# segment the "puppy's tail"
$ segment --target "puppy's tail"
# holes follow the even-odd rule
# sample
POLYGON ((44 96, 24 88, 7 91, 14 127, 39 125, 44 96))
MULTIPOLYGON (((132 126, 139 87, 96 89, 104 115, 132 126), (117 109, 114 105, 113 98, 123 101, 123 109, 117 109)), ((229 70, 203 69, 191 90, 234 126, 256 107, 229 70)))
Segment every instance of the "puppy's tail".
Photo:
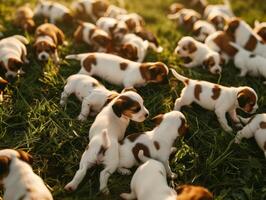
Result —
POLYGON ((64 58, 67 59, 69 59, 72 60, 70 59, 75 60, 80 60, 85 56, 89 54, 71 54, 73 55, 68 55, 64 58))
POLYGON ((27 40, 28 39, 23 36, 19 35, 13 35, 15 36, 11 36, 13 37, 20 41, 21 42, 26 45, 29 44, 29 41, 27 40))
POLYGON ((187 80, 189 79, 185 77, 176 72, 174 69, 170 69, 175 78, 179 80, 180 81, 182 81, 186 86, 187 84, 187 80))
POLYGON ((144 153, 143 149, 142 151, 141 149, 138 153, 138 157, 140 161, 144 163, 145 162, 149 160, 150 158, 145 156, 144 153))

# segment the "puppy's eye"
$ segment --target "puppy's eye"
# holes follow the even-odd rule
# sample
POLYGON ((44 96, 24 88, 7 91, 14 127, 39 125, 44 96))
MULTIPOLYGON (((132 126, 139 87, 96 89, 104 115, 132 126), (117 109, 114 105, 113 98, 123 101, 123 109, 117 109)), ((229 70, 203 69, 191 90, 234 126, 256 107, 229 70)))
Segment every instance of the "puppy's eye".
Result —
POLYGON ((134 107, 131 109, 132 111, 137 113, 138 112, 141 110, 140 106, 136 106, 138 107, 134 107))
POLYGON ((181 48, 186 51, 188 49, 184 46, 181 48))

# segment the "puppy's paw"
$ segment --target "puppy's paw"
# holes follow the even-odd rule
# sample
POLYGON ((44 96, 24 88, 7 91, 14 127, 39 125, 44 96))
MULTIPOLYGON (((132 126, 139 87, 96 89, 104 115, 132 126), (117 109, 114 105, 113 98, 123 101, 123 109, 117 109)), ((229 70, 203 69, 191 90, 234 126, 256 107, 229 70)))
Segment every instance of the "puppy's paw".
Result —
POLYGON ((110 193, 109 189, 106 187, 104 188, 101 190, 100 189, 101 193, 103 193, 105 195, 109 195, 110 193))
POLYGON ((121 193, 120 196, 122 199, 129 200, 127 199, 132 199, 131 194, 129 193, 121 193))
POLYGON ((129 169, 123 168, 118 168, 117 172, 121 174, 122 175, 131 175, 131 171, 129 169))
POLYGON ((63 100, 60 100, 60 104, 63 108, 66 104, 67 103, 63 100))
POLYGON ((84 122, 86 119, 86 117, 84 115, 80 114, 77 118, 77 120, 84 122))
POLYGON ((77 188, 78 187, 74 184, 70 182, 71 183, 69 183, 63 188, 67 191, 72 192, 76 190, 77 188))
POLYGON ((234 141, 236 144, 240 144, 241 140, 239 137, 240 133, 241 134, 240 130, 235 137, 234 141))

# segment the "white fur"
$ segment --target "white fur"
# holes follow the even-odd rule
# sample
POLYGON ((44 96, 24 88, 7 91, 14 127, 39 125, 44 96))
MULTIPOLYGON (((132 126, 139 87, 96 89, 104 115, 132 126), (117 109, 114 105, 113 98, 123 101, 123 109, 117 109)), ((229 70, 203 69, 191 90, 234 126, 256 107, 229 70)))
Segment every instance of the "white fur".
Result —
POLYGON ((19 35, 14 35, 0 40, 0 62, 1 60, 4 64, 4 66, 7 71, 5 75, 6 77, 10 76, 15 77, 21 71, 14 71, 10 70, 8 64, 8 60, 11 58, 15 59, 24 63, 28 63, 28 61, 26 57, 27 53, 27 50, 25 44, 28 44, 28 40, 24 37, 19 35))
POLYGON ((70 14, 70 10, 66 7, 63 5, 56 2, 47 1, 41 0, 37 5, 34 10, 34 16, 39 16, 44 17, 49 19, 49 22, 54 24, 59 21, 61 21, 65 13, 66 15, 66 13, 70 14))
POLYGON ((182 125, 182 120, 186 121, 185 117, 181 112, 177 111, 171 111, 171 112, 164 114, 162 122, 151 131, 147 131, 142 134, 133 142, 128 139, 129 136, 125 138, 123 142, 120 146, 119 153, 120 156, 119 161, 119 170, 123 172, 127 167, 127 169, 139 164, 137 160, 136 160, 132 151, 138 144, 143 144, 149 149, 150 157, 159 161, 163 163, 167 173, 169 177, 174 178, 177 176, 171 170, 168 159, 171 153, 171 149, 174 142, 179 136, 183 134, 178 132, 178 130, 182 125), (159 149, 156 149, 154 142, 157 142, 159 145, 159 149))
POLYGON ((126 92, 122 93, 105 107, 102 110, 97 116, 90 129, 89 133, 89 137, 90 141, 88 147, 83 154, 80 163, 79 168, 71 182, 68 183, 65 187, 66 190, 72 191, 76 190, 76 189, 86 174, 87 170, 95 164, 104 164, 105 168, 100 174, 100 191, 106 193, 110 193, 107 187, 107 183, 110 176, 117 169, 119 162, 119 146, 118 141, 123 139, 125 132, 130 120, 140 122, 144 121, 148 114, 148 110, 144 107, 143 103, 143 99, 137 93, 130 91, 126 92), (116 101, 118 101, 120 96, 126 96, 140 104, 141 108, 137 113, 133 114, 130 118, 123 114, 120 118, 114 113, 113 106, 116 101), (103 146, 106 150, 105 156, 104 154, 99 155, 99 151, 103 146))
POLYGON ((81 111, 78 117, 78 119, 82 121, 86 120, 87 116, 91 115, 95 115, 100 112, 106 102, 107 99, 109 95, 115 94, 119 94, 115 91, 111 91, 107 89, 102 85, 95 79, 92 77, 86 75, 80 74, 75 74, 68 77, 67 82, 61 95, 61 98, 60 103, 63 107, 67 102, 67 100, 68 96, 74 93, 78 99, 82 102, 82 106, 81 111), (93 84, 97 84, 94 87, 93 84))
POLYGON ((252 88, 248 87, 227 87, 220 85, 218 86, 221 90, 219 97, 216 99, 211 98, 213 94, 212 90, 215 86, 215 84, 205 81, 192 80, 178 74, 175 70, 171 69, 174 76, 179 80, 183 82, 186 80, 189 80, 189 82, 183 89, 179 98, 176 99, 175 104, 174 110, 180 110, 182 106, 189 105, 193 102, 208 110, 214 111, 220 124, 225 131, 230 132, 232 131, 232 128, 228 125, 226 117, 226 113, 228 112, 230 116, 235 123, 239 123, 240 121, 236 113, 236 108, 240 108, 237 98, 239 92, 244 89, 248 89, 249 91, 253 92, 256 97, 256 101, 251 112, 250 113, 255 112, 258 107, 257 102, 257 97, 256 93, 252 88), (200 99, 199 101, 194 95, 195 87, 198 83, 201 86, 200 99))
POLYGON ((200 29, 199 35, 195 36, 195 39, 199 41, 204 42, 207 37, 213 33, 217 31, 216 30, 214 26, 210 23, 206 21, 202 20, 199 20, 195 22, 193 26, 193 31, 195 31, 199 29, 200 29))
POLYGON ((266 122, 266 114, 264 113, 262 114, 258 114, 254 116, 253 115, 253 119, 248 119, 243 129, 237 132, 237 134, 235 138, 235 143, 239 144, 243 138, 250 139, 248 138, 254 137, 258 145, 264 153, 264 154, 266 158, 266 151, 264 147, 266 140, 266 130, 265 128, 261 128, 260 125, 261 122, 266 122))
POLYGON ((23 199, 29 199, 44 200, 42 199, 52 200, 53 198, 50 192, 45 185, 43 181, 39 176, 35 174, 29 164, 19 159, 14 155, 12 155, 11 158, 11 162, 9 166, 9 172, 8 176, 3 179, 3 184, 5 189, 3 199, 8 200, 21 199, 23 196, 23 199))
POLYGON ((222 69, 220 65, 221 61, 221 58, 219 54, 213 50, 203 43, 197 41, 191 37, 189 36, 185 36, 179 41, 177 46, 175 50, 175 53, 177 53, 182 57, 188 57, 192 59, 193 60, 189 63, 184 63, 183 65, 188 68, 194 68, 192 67, 202 66, 204 61, 211 57, 215 58, 214 59, 215 65, 210 68, 210 72, 214 74, 221 73, 222 69), (187 47, 188 43, 192 43, 191 42, 195 44, 197 49, 196 50, 195 52, 191 53, 188 51, 187 47))
POLYGON ((141 200, 175 200, 177 199, 177 195, 174 189, 170 188, 167 183, 166 175, 166 171, 162 163, 152 159, 150 159, 138 168, 132 178, 130 186, 131 188, 131 193, 123 193, 120 195, 123 199, 130 200, 136 199, 141 200))
MULTIPOLYGON (((141 63, 131 61, 115 55, 103 53, 84 53, 86 54, 70 55, 66 56, 66 59, 73 59, 80 60, 81 64, 81 69, 78 73, 83 74, 94 75, 102 78, 113 84, 119 85, 123 85, 125 87, 137 87, 142 86, 147 84, 146 80, 142 77, 140 71, 140 67, 141 63), (95 55, 97 64, 96 65, 92 65, 92 68, 90 72, 86 71, 86 70, 83 65, 83 61, 90 55, 95 55), (125 70, 121 70, 120 68, 120 64, 124 62, 128 64, 127 68, 125 70)), ((154 63, 148 63, 152 65, 151 66, 156 64, 156 62, 154 63)), ((165 70, 166 68, 168 74, 168 69, 166 65, 165 64, 165 70)))

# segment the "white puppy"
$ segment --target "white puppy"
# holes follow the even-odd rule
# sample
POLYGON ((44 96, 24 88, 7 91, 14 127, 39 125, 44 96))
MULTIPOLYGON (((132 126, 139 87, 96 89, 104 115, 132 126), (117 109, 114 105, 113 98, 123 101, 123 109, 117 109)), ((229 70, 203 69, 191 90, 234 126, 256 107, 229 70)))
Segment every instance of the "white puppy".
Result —
POLYGON ((195 22, 193 26, 193 34, 196 40, 201 41, 199 42, 204 42, 207 37, 213 33, 217 31, 216 30, 214 26, 210 23, 206 21, 202 20, 199 20, 195 22))
POLYGON ((94 78, 87 75, 80 74, 76 74, 69 77, 68 76, 67 82, 61 95, 61 98, 60 103, 63 107, 67 102, 67 100, 68 96, 74 93, 78 99, 82 102, 82 106, 81 111, 78 117, 78 120, 85 121, 88 115, 94 116, 101 111, 104 106, 108 104, 111 100, 117 96, 119 94, 115 91, 111 91, 107 89, 102 85, 95 79, 94 78))
POLYGON ((153 119, 156 123, 156 127, 152 131, 148 131, 143 133, 138 133, 132 134, 126 137, 120 144, 119 155, 120 155, 119 166, 119 171, 123 174, 127 174, 131 172, 128 169, 140 163, 142 160, 138 157, 139 151, 143 150, 144 156, 155 159, 162 162, 166 169, 168 176, 172 178, 176 178, 176 174, 171 171, 168 160, 171 153, 171 149, 174 143, 177 138, 186 134, 188 128, 185 117, 181 112, 177 111, 172 111, 165 114, 161 114, 157 116, 153 119))
POLYGON ((6 70, 5 76, 8 77, 14 77, 18 74, 23 74, 22 65, 29 62, 26 57, 27 53, 27 50, 25 45, 28 44, 28 40, 24 37, 19 35, 13 35, 15 36, 8 37, 1 40, 0 41, 0 66, 6 70))
POLYGON ((34 16, 37 17, 41 17, 48 18, 50 23, 54 24, 57 22, 69 22, 73 20, 73 18, 69 9, 63 5, 56 2, 47 1, 45 0, 41 0, 37 5, 34 10, 34 16))
POLYGON ((96 164, 102 164, 105 166, 103 170, 100 174, 100 191, 108 194, 109 192, 107 186, 108 180, 111 174, 117 169, 119 162, 119 145, 118 141, 123 139, 125 132, 130 120, 141 122, 147 118, 149 114, 148 110, 144 106, 142 97, 135 92, 125 90, 114 99, 105 107, 102 110, 97 116, 91 127, 89 132, 89 136, 90 142, 82 156, 80 163, 79 168, 71 182, 66 185, 65 189, 69 191, 74 191, 82 180, 86 174, 87 170, 96 164))
POLYGON ((37 175, 33 171, 30 165, 20 159, 15 155, 11 153, 11 156, 0 155, 0 175, 1 181, 4 187, 4 194, 3 198, 6 200, 25 199, 48 200, 52 200, 53 198, 50 192, 45 185, 42 179, 37 175))
POLYGON ((134 61, 139 62, 143 62, 146 56, 148 50, 149 44, 150 43, 146 40, 144 41, 143 39, 136 35, 131 33, 127 34, 126 34, 122 40, 121 44, 120 55, 125 58, 134 61))
POLYGON ((258 98, 256 92, 252 88, 244 86, 242 87, 227 87, 220 85, 204 81, 192 80, 178 74, 175 70, 171 69, 174 76, 185 84, 180 96, 175 102, 175 110, 180 110, 182 106, 189 105, 194 102, 204 108, 215 112, 222 128, 226 131, 230 132, 232 129, 227 122, 226 115, 227 111, 234 122, 239 124, 240 122, 235 109, 239 108, 249 113, 254 113, 258 107, 257 102, 258 98))
POLYGON ((145 85, 152 82, 155 83, 159 83, 163 81, 167 78, 168 70, 167 66, 160 62, 139 63, 131 61, 115 55, 103 53, 86 53, 84 54, 70 55, 66 56, 66 59, 71 59, 80 60, 81 66, 80 74, 94 75, 101 78, 106 80, 110 83, 126 87, 137 87, 145 85))
MULTIPOLYGON (((235 65, 239 70, 240 68, 240 72, 239 76, 243 77, 247 75, 245 74, 248 74, 252 76, 264 76, 262 77, 266 78, 266 67, 265 69, 266 58, 259 55, 257 55, 251 52, 244 49, 238 45, 234 43, 229 43, 239 51, 237 52, 233 59, 235 65)), ((264 84, 266 84, 266 81, 264 81, 264 84)))
POLYGON ((264 153, 264 154, 266 158, 266 114, 264 113, 260 114, 258 114, 250 118, 245 118, 247 119, 241 118, 241 121, 245 123, 246 124, 242 130, 238 131, 238 132, 235 138, 235 143, 239 144, 243 138, 247 138, 248 139, 252 137, 254 137, 258 145, 264 153))
POLYGON ((212 74, 217 74, 221 73, 222 69, 220 65, 222 62, 220 55, 216 52, 211 49, 206 45, 202 43, 197 41, 191 37, 189 36, 185 36, 179 41, 174 53, 178 53, 181 57, 187 57, 191 59, 190 62, 184 64, 185 67, 190 68, 199 66, 203 66, 209 70, 212 74))
POLYGON ((122 199, 131 200, 135 199, 142 200, 176 200, 177 195, 174 189, 170 188, 167 183, 166 172, 166 171, 162 163, 152 159, 150 159, 138 168, 134 174, 132 178, 130 186, 131 188, 131 193, 123 193, 120 195, 122 199))

